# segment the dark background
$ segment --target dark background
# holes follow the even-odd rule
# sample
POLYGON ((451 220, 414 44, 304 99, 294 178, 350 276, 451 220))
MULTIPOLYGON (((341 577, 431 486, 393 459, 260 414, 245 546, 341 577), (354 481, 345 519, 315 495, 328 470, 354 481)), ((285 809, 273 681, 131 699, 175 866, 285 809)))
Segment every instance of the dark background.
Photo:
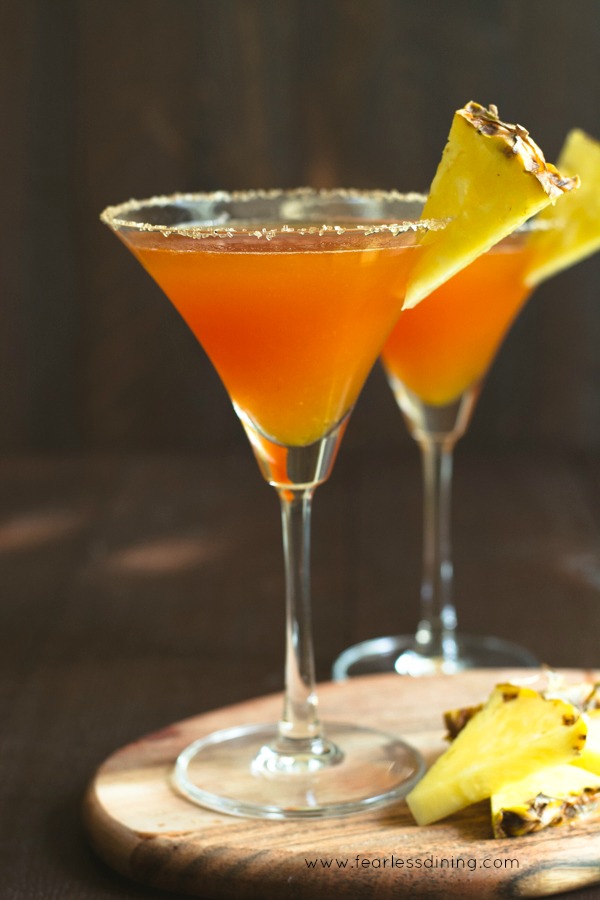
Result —
MULTIPOLYGON (((469 100, 497 104, 504 118, 525 124, 550 159, 555 159, 567 130, 577 125, 600 138, 600 4, 595 0, 368 0, 0 0, 2 242, 0 330, 0 450, 7 451, 229 450, 245 440, 217 378, 175 311, 97 218, 104 205, 160 192, 305 185, 373 187, 427 190, 444 144, 453 110, 469 100)), ((600 446, 600 256, 542 285, 514 328, 495 365, 467 440, 473 444, 541 442, 587 450, 600 446)), ((355 414, 345 444, 358 448, 409 442, 382 376, 376 369, 355 414)))

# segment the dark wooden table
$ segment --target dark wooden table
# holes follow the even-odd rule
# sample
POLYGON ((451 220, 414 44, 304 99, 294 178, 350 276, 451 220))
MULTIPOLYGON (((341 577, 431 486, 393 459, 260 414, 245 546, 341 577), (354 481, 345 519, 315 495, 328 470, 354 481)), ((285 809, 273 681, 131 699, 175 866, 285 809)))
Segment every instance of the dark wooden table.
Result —
MULTIPOLYGON (((0 897, 4 900, 92 900, 170 896, 126 881, 98 860, 87 846, 80 815, 82 795, 95 769, 116 748, 178 719, 280 689, 282 668, 283 584, 277 497, 262 482, 250 453, 223 457, 45 458, 4 459, 0 465, 1 701, 0 748, 0 897)), ((457 456, 455 494, 455 541, 456 597, 463 630, 491 633, 527 644, 543 660, 554 666, 600 667, 600 458, 534 449, 526 452, 474 451, 465 446, 457 456)), ((414 628, 420 565, 420 474, 416 448, 401 454, 344 453, 343 447, 333 477, 317 494, 314 515, 314 623, 318 677, 326 681, 334 658, 347 644, 370 637, 414 628)), ((599 900, 600 886, 563 896, 599 900)))

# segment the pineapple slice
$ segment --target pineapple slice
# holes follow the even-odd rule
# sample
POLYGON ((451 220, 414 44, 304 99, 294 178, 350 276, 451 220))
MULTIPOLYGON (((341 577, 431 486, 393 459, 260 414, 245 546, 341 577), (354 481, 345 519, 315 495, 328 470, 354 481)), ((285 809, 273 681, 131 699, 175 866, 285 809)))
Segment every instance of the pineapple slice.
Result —
POLYGON ((572 760, 572 764, 596 774, 600 775, 600 682, 587 682, 565 683, 563 677, 555 673, 549 672, 549 686, 542 693, 547 698, 558 698, 571 703, 581 712, 585 714, 587 729, 586 743, 581 755, 572 760))
POLYGON ((545 162, 543 154, 523 127, 502 122, 494 105, 487 109, 473 101, 455 113, 447 142, 423 211, 423 218, 449 219, 444 230, 426 232, 422 241, 423 249, 409 279, 403 308, 413 307, 449 278, 518 227, 526 220, 578 184, 577 178, 563 178, 555 167, 545 162))
MULTIPOLYGON (((600 775, 600 683, 579 682, 572 684, 565 684, 562 678, 551 677, 551 686, 539 692, 546 699, 559 699, 571 704, 584 714, 587 727, 586 742, 581 754, 572 760, 571 764, 582 768, 590 772, 600 775)), ((481 704, 476 706, 461 707, 446 711, 443 716, 444 722, 447 729, 447 740, 452 741, 462 731, 470 719, 483 708, 481 704)))
POLYGON ((587 724, 587 737, 585 746, 580 757, 575 758, 572 762, 573 765, 581 767, 600 776, 600 709, 593 709, 586 714, 587 724))
POLYGON ((492 825, 495 838, 522 836, 552 826, 560 825, 572 820, 587 821, 600 819, 600 775, 569 765, 561 765, 537 771, 521 779, 507 784, 491 795, 492 825))
POLYGON ((558 166, 567 174, 578 172, 581 178, 581 188, 555 207, 549 207, 540 214, 539 220, 548 224, 548 230, 532 232, 529 240, 533 255, 526 277, 528 285, 535 286, 549 277, 600 250, 600 143, 581 130, 575 129, 569 133, 559 157, 558 166))
POLYGON ((587 724, 574 706, 559 699, 545 699, 536 690, 502 683, 495 688, 486 704, 468 722, 448 748, 437 760, 406 798, 409 807, 418 824, 423 825, 437 821, 471 804, 489 797, 507 783, 526 776, 541 768, 566 763, 580 754, 585 744, 587 724))

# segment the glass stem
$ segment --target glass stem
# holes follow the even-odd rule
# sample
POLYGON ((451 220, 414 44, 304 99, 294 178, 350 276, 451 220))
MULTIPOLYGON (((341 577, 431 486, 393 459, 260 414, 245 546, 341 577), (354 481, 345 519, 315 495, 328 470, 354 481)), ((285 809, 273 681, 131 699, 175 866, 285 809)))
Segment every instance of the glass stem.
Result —
POLYGON ((422 457, 424 481, 423 572, 421 590, 421 616, 416 635, 417 652, 430 658, 456 659, 457 653, 456 638, 456 612, 452 602, 453 568, 451 550, 451 491, 454 437, 428 438, 422 436, 419 441, 422 457))
POLYGON ((310 745, 321 738, 321 727, 317 712, 317 701, 315 689, 315 672, 312 637, 310 591, 310 529, 311 509, 314 486, 299 489, 283 488, 278 490, 281 503, 286 586, 286 639, 285 694, 283 714, 279 726, 280 741, 301 749, 302 744, 310 745))

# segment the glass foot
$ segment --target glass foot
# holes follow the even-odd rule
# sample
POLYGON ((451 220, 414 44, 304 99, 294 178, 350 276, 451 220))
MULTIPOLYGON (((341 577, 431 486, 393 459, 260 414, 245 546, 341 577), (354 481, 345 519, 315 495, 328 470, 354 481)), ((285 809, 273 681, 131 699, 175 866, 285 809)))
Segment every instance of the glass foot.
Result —
POLYGON ((365 641, 348 648, 338 657, 333 666, 332 677, 337 681, 360 675, 379 673, 396 673, 417 676, 445 673, 453 673, 473 668, 537 667, 541 664, 530 651, 511 642, 493 637, 463 634, 458 634, 453 642, 452 651, 447 657, 428 657, 419 652, 416 648, 414 635, 407 635, 377 638, 365 641))
POLYGON ((401 799, 414 785, 424 770, 422 758, 416 750, 394 736, 373 730, 339 723, 328 723, 326 727, 327 741, 323 741, 321 754, 283 754, 275 749, 279 733, 275 724, 238 727, 216 732, 189 745, 178 757, 173 776, 177 790, 196 804, 229 814, 268 819, 287 819, 343 816, 369 810, 401 799))

